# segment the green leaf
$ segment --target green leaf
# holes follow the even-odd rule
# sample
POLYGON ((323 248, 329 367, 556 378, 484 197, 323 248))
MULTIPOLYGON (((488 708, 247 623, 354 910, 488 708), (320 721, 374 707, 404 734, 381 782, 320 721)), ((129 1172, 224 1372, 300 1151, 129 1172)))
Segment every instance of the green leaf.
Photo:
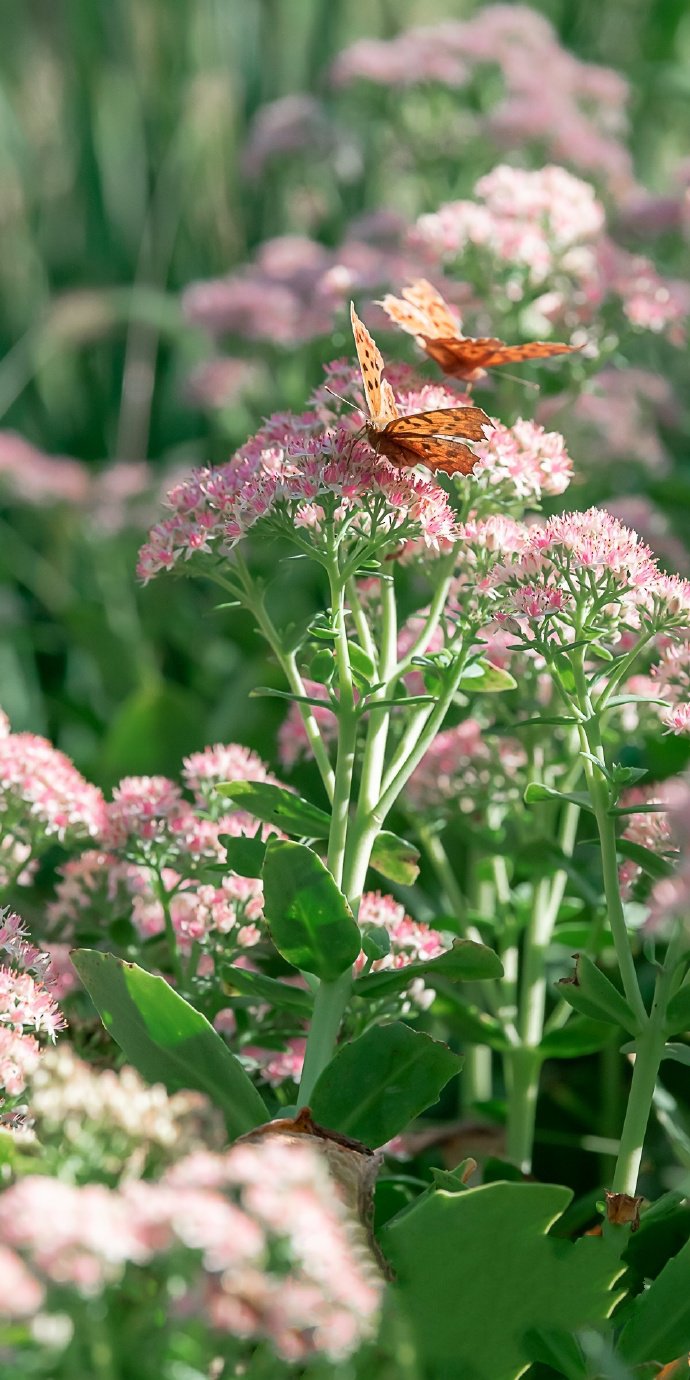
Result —
POLYGON ((165 979, 107 953, 83 949, 72 954, 72 960, 108 1031, 120 1046, 129 1061, 148 1082, 162 1082, 170 1094, 184 1088, 204 1092, 223 1112, 230 1137, 235 1138, 267 1120, 266 1107, 241 1065, 207 1020, 172 989, 165 979))
POLYGON ((266 843, 260 838, 238 837, 222 834, 219 841, 225 848, 227 857, 226 863, 222 865, 224 870, 231 871, 244 878, 261 878, 266 847, 266 843))
POLYGON ((222 969, 223 988, 230 996, 235 991, 276 1007, 281 1007, 295 1012, 305 1019, 309 1019, 313 1009, 313 999, 310 993, 260 973, 231 965, 222 969))
POLYGON ((455 940, 450 949, 435 958, 411 963, 402 968, 386 969, 358 978, 354 984, 354 994, 365 997, 376 997, 405 989, 414 978, 421 977, 425 979, 438 975, 453 981, 475 981, 501 978, 503 971, 501 961, 494 951, 484 945, 468 940, 455 940))
POLYGON ((690 982, 686 982, 669 1001, 666 1014, 666 1034, 676 1034, 690 1030, 690 982))
POLYGON ((266 783, 244 781, 219 784, 218 792, 235 803, 261 821, 273 825, 286 833, 311 838, 327 838, 330 830, 330 816, 318 807, 282 787, 266 783))
POLYGON ((550 1367, 568 1380, 587 1380, 590 1374, 580 1346, 576 1338, 561 1331, 543 1328, 538 1328, 527 1334, 525 1340, 527 1350, 532 1360, 550 1367))
POLYGON ((354 1041, 344 1045, 322 1073, 312 1094, 311 1105, 315 1121, 358 1140, 376 1149, 405 1129, 411 1120, 437 1101, 440 1091, 461 1067, 463 1060, 442 1043, 399 1022, 374 1027, 354 1041))
POLYGON ((500 693, 517 688, 517 682, 510 672, 497 666, 483 658, 471 663, 463 673, 460 682, 460 687, 465 688, 472 693, 500 693))
POLYGON ((690 1046, 685 1044, 677 1043, 667 1043, 664 1047, 662 1058, 690 1066, 690 1046))
POLYGON ((315 974, 324 981, 332 981, 354 963, 362 949, 360 931, 347 901, 328 869, 312 849, 303 844, 271 839, 267 847, 263 871, 265 916, 276 948, 293 966, 315 974))
POLYGON ((634 1364, 652 1360, 663 1365, 688 1352, 690 1341, 690 1241, 665 1266, 646 1291, 635 1299, 628 1313, 628 1319, 619 1338, 619 1351, 624 1358, 634 1364))
POLYGON ((413 885, 419 875, 419 851, 413 844, 389 831, 381 831, 374 842, 370 863, 372 868, 387 879, 402 885, 413 885))
POLYGON ((583 1015, 569 1021, 565 1026, 546 1033, 538 1047, 543 1058, 573 1058, 596 1052, 610 1044, 617 1037, 617 1029, 608 1023, 595 1020, 583 1015))
POLYGON ((577 1011, 597 1021, 607 1021, 635 1035, 639 1032, 638 1023, 630 1006, 623 994, 597 966, 586 953, 575 955, 576 961, 574 977, 561 979, 557 984, 560 995, 577 1011))
POLYGON ((504 1051, 510 1048, 510 1043, 499 1021, 477 1006, 461 998, 453 986, 437 974, 434 984, 437 991, 452 1009, 449 1013, 449 1019, 452 1023, 452 1028, 465 1039, 477 1044, 485 1044, 498 1051, 504 1051))
POLYGON ((381 1245, 396 1274, 394 1290, 413 1337, 420 1369, 427 1380, 518 1380, 532 1359, 529 1341, 537 1328, 571 1334, 606 1320, 619 1298, 612 1287, 624 1268, 604 1238, 583 1237, 574 1244, 546 1234, 571 1201, 571 1190, 554 1185, 494 1183, 456 1193, 437 1191, 424 1195, 382 1228, 381 1245))
POLYGON ((527 786, 523 797, 526 804, 540 803, 551 800, 556 800, 571 803, 590 813, 594 813, 589 796, 587 792, 563 792, 540 783, 532 782, 527 786))
POLYGON ((619 838, 616 842, 617 852, 622 856, 631 860, 650 876, 655 879, 662 879, 673 875, 675 869, 672 862, 668 858, 653 852, 649 849, 626 838, 619 838))

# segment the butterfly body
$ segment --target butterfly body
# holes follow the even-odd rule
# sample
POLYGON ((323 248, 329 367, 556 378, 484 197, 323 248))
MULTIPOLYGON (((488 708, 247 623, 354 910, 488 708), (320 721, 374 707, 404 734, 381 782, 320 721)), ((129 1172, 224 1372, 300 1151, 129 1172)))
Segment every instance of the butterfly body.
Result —
POLYGON ((383 376, 384 362, 377 346, 351 305, 352 325, 369 415, 365 425, 365 433, 373 449, 401 469, 423 464, 434 471, 443 471, 449 474, 469 474, 478 459, 465 442, 485 440, 485 427, 491 427, 490 418, 478 407, 443 408, 400 416, 390 383, 383 376))
POLYGON ((572 352, 579 348, 562 343, 537 341, 512 347, 498 338, 475 338, 462 336, 459 322, 449 306, 428 281, 422 279, 403 290, 402 299, 387 294, 381 304, 391 320, 414 337, 425 353, 437 363, 447 376, 474 383, 490 369, 506 364, 553 357, 572 352))

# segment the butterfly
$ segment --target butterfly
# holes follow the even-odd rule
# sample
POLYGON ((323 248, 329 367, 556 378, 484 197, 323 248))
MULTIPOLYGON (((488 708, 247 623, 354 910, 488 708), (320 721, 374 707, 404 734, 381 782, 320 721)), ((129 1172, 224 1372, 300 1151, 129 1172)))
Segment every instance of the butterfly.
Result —
POLYGON ((434 471, 441 470, 449 474, 469 474, 477 462, 477 458, 465 441, 482 441, 486 439, 484 429, 494 424, 481 408, 466 406, 439 409, 400 416, 390 382, 383 378, 384 361, 368 330, 358 316, 352 303, 351 318, 355 342, 369 414, 365 427, 367 437, 374 449, 401 469, 422 464, 434 471))
POLYGON ((576 351, 579 347, 561 343, 531 342, 523 345, 511 346, 497 338, 474 338, 462 336, 458 320, 447 303, 427 280, 422 278, 403 290, 402 299, 388 294, 381 303, 389 318, 404 330, 415 336, 419 345, 441 368, 445 374, 471 383, 484 375, 486 370, 505 364, 555 356, 576 351))

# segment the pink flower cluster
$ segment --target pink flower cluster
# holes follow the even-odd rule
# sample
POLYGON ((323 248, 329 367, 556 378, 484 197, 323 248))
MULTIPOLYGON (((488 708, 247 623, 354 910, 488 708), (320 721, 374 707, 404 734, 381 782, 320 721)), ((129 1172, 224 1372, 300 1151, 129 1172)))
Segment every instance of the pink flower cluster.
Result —
MULTIPOLYGON (((641 811, 627 817, 621 838, 651 851, 657 856, 670 852, 674 848, 668 814, 664 811, 641 811)), ((619 803, 623 806, 629 808, 635 805, 666 805, 665 784, 660 787, 634 787, 624 793, 619 803)), ((619 879, 623 896, 628 900, 642 875, 642 868, 634 860, 624 858, 619 867, 619 879)))
POLYGON ((31 863, 53 841, 70 844, 99 836, 104 826, 105 806, 101 792, 83 778, 68 758, 45 739, 30 732, 14 733, 6 731, 0 735, 0 816, 3 838, 0 854, 0 880, 4 886, 10 881, 27 881, 31 874, 31 863))
POLYGON ((20 1095, 38 1064, 42 1052, 38 1036, 47 1036, 52 1042, 65 1023, 50 986, 52 977, 49 955, 39 950, 29 941, 26 928, 18 915, 6 909, 0 913, 0 1060, 0 1085, 11 1098, 20 1095))
POLYGON ((68 1157, 72 1175, 83 1181, 93 1175, 116 1183, 123 1174, 127 1177, 155 1171, 201 1147, 221 1150, 227 1141, 221 1114, 200 1094, 183 1090, 169 1097, 163 1086, 146 1084, 133 1068, 126 1066, 118 1070, 96 1068, 79 1059, 67 1041, 60 1041, 56 1048, 47 1050, 31 1080, 28 1100, 33 1128, 50 1163, 62 1166, 68 1157))
POLYGON ((661 879, 655 883, 651 896, 649 924, 651 929, 666 931, 672 927, 674 922, 679 921, 687 927, 690 922, 690 784, 687 777, 678 777, 664 783, 664 804, 668 807, 669 815, 661 817, 667 820, 671 843, 678 851, 677 865, 673 876, 661 879))
POLYGON ((677 735, 690 735, 690 641, 684 640, 664 645, 659 663, 652 666, 650 688, 653 694, 665 702, 660 713, 661 722, 668 731, 677 735))
POLYGON ((260 521, 294 538, 295 532, 307 529, 309 543, 319 539, 326 516, 337 519, 344 531, 368 539, 373 550, 416 535, 433 551, 454 536, 454 517, 443 489, 411 472, 402 472, 377 455, 366 442, 356 440, 350 427, 324 432, 314 413, 301 416, 275 417, 223 467, 198 471, 167 495, 173 515, 153 528, 139 558, 138 574, 144 582, 199 553, 216 560, 227 558, 233 547, 260 521))
POLYGON ((473 813, 488 801, 500 803, 521 791, 521 774, 526 764, 526 755, 521 745, 515 740, 504 737, 493 739, 486 736, 483 727, 477 719, 468 717, 455 727, 442 731, 436 737, 408 783, 406 795, 412 811, 427 816, 431 810, 436 815, 459 811, 465 814, 473 813))
MULTIPOLYGON (((450 947, 450 938, 427 924, 413 920, 405 911, 404 907, 390 896, 378 892, 364 894, 361 901, 358 920, 365 934, 367 927, 381 927, 387 931, 390 942, 390 953, 373 961, 368 971, 374 972, 391 969, 402 969, 411 964, 435 958, 450 947)), ((421 976, 412 980, 402 996, 402 1006, 398 1004, 397 1009, 400 1014, 407 1014, 426 1009, 432 1004, 435 994, 421 976)), ((361 972, 367 961, 363 951, 355 963, 355 973, 361 972)))
MULTIPOLYGON (((383 1283, 363 1245, 363 1228, 331 1177, 325 1155, 312 1143, 299 1144, 276 1135, 236 1146, 222 1156, 199 1150, 170 1168, 159 1181, 129 1181, 113 1189, 97 1182, 76 1185, 38 1174, 24 1178, 0 1194, 0 1276, 4 1284, 0 1315, 17 1318, 30 1314, 55 1286, 88 1298, 119 1282, 127 1266, 166 1265, 203 1319, 211 1329, 251 1341, 266 1339, 285 1361, 298 1362, 320 1352, 335 1361, 350 1355, 375 1328, 383 1283)), ((63 1307, 69 1307, 69 1293, 62 1293, 63 1307)))
POLYGON ((476 447, 478 463, 474 471, 474 478, 481 486, 484 479, 495 502, 505 495, 505 499, 531 505, 538 503, 543 495, 560 495, 568 487, 572 477, 572 463, 563 438, 558 432, 548 432, 534 421, 519 419, 509 427, 497 422, 489 439, 476 447), (498 499, 496 493, 498 488, 501 492, 498 499))
POLYGON ((230 333, 245 340, 268 342, 287 348, 329 334, 336 315, 353 294, 374 292, 395 280, 418 275, 420 267, 418 255, 396 243, 399 233, 384 245, 368 243, 352 231, 334 251, 305 236, 285 236, 263 242, 253 263, 225 277, 191 284, 183 295, 183 310, 188 320, 214 338, 230 333))
POLYGON ((528 528, 522 552, 493 570, 489 580, 500 606, 495 615, 499 622, 509 617, 538 621, 556 614, 569 620, 577 604, 596 608, 599 621, 608 615, 620 624, 621 614, 630 624, 643 621, 657 628, 682 628, 690 623, 690 582, 661 573, 650 549, 641 542, 637 534, 602 509, 593 508, 550 518, 544 525, 528 528))
POLYGON ((601 177, 618 194, 626 194, 635 186, 629 154, 623 143, 627 125, 625 109, 628 95, 627 83, 613 70, 584 62, 562 47, 553 28, 542 15, 523 5, 494 4, 481 8, 468 19, 406 29, 390 40, 359 40, 340 54, 333 68, 333 82, 343 87, 360 78, 381 85, 404 87, 430 81, 455 89, 483 79, 486 66, 499 67, 504 88, 489 111, 476 119, 477 133, 494 139, 500 146, 521 148, 531 140, 554 157, 601 177))
POLYGON ((606 235, 604 213, 592 186, 555 165, 531 171, 501 165, 477 182, 474 199, 445 203, 435 212, 421 216, 409 235, 413 248, 427 250, 442 263, 461 259, 473 248, 486 257, 487 292, 498 275, 508 302, 517 303, 530 296, 530 315, 538 320, 540 332, 557 322, 561 329, 594 325, 607 301, 618 303, 628 324, 638 329, 666 333, 674 344, 684 344, 686 319, 690 313, 690 283, 660 276, 650 259, 622 248, 606 235))
POLYGON ((430 249, 444 261, 462 256, 470 246, 481 247, 497 261, 525 274, 533 285, 541 285, 552 275, 556 267, 567 272, 569 264, 576 269, 582 257, 579 247, 599 238, 604 228, 604 212, 591 186, 557 166, 547 166, 534 172, 501 165, 478 181, 474 189, 475 199, 444 204, 436 212, 421 216, 412 234, 412 242, 430 249))

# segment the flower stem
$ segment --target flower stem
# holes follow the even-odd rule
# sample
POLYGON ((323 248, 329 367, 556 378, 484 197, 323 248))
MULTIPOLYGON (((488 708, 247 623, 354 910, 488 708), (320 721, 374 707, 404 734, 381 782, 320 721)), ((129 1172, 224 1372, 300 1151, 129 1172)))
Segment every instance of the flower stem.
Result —
POLYGON ((636 1042, 635 1062, 612 1188, 617 1193, 635 1194, 646 1133, 660 1064, 663 1057, 665 1042, 666 1009, 673 990, 673 981, 677 966, 686 944, 682 926, 678 925, 668 946, 664 963, 657 976, 651 1012, 636 1042))
MULTIPOLYGON (((327 865, 338 886, 342 887, 350 817, 350 804, 358 722, 345 622, 344 591, 335 551, 329 569, 331 589, 331 607, 335 615, 336 637, 335 647, 339 690, 338 743, 327 859, 327 865)), ((333 981, 321 981, 316 992, 298 1097, 298 1107, 306 1106, 321 1073, 333 1056, 341 1023, 352 989, 352 976, 349 969, 333 981)))

